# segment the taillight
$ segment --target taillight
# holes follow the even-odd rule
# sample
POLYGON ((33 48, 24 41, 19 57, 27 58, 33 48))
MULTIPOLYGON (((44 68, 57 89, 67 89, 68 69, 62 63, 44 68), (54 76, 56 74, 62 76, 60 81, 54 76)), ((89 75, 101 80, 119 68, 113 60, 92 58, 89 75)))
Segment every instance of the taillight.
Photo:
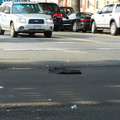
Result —
POLYGON ((57 17, 62 17, 64 16, 60 13, 56 13, 52 16, 57 17))
POLYGON ((83 19, 85 20, 81 20, 81 22, 90 22, 90 19, 83 19))

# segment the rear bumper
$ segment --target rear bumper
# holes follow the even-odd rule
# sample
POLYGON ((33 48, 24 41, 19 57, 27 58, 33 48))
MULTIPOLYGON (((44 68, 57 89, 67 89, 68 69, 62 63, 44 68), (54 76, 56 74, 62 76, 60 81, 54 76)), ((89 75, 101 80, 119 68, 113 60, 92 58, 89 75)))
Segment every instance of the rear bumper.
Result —
POLYGON ((82 29, 86 30, 90 30, 91 29, 90 22, 89 24, 87 23, 88 24, 83 23, 85 24, 80 24, 79 27, 80 30, 84 30, 82 29))
POLYGON ((59 18, 55 17, 54 19, 53 17, 53 22, 55 26, 61 26, 63 22, 62 19, 63 18, 59 18))

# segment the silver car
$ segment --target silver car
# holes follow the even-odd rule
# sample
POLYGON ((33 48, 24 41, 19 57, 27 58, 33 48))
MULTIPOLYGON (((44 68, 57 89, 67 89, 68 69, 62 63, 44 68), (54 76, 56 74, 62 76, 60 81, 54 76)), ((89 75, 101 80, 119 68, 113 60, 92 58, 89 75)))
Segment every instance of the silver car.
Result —
POLYGON ((46 37, 50 37, 52 36, 52 32, 54 28, 53 19, 49 16, 45 14, 44 13, 40 7, 37 3, 27 2, 3 2, 0 8, 0 35, 4 35, 5 30, 9 30, 12 37, 17 37, 18 35, 18 33, 28 33, 30 35, 34 35, 36 33, 44 33, 45 38, 46 37))

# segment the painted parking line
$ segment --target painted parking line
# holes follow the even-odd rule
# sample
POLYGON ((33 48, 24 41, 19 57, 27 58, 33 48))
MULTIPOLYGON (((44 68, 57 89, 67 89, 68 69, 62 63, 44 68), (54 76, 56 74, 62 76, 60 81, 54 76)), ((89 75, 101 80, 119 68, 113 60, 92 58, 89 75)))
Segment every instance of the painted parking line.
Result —
POLYGON ((51 35, 54 37, 67 39, 75 40, 88 42, 99 43, 105 43, 107 42, 98 41, 85 39, 80 39, 76 38, 66 37, 61 36, 51 35))

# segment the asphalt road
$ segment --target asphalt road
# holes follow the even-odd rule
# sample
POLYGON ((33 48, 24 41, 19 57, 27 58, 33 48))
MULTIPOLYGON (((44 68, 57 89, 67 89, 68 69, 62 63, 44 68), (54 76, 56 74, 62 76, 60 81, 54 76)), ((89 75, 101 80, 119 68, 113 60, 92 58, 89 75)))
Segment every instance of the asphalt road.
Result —
POLYGON ((26 35, 19 36, 18 38, 10 38, 9 33, 3 36, 0 36, 0 119, 3 120, 68 120, 119 120, 120 116, 120 73, 119 75, 120 67, 120 55, 119 57, 120 51, 120 40, 119 36, 112 36, 108 34, 95 34, 95 35, 88 33, 59 32, 58 32, 54 32, 53 37, 45 39, 42 35, 37 35, 32 38, 26 35), (64 67, 70 70, 77 70, 81 71, 81 74, 71 74, 58 74, 61 69, 63 70, 63 66, 64 67), (49 71, 50 67, 54 71, 49 71))

